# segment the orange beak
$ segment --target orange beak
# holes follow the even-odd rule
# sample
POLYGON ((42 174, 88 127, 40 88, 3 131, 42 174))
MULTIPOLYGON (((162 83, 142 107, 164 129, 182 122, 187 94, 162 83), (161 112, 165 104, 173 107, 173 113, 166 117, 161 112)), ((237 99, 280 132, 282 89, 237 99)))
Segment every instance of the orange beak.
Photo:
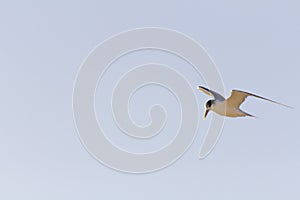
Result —
POLYGON ((205 120, 208 113, 209 113, 209 109, 206 109, 204 116, 204 120, 205 120))

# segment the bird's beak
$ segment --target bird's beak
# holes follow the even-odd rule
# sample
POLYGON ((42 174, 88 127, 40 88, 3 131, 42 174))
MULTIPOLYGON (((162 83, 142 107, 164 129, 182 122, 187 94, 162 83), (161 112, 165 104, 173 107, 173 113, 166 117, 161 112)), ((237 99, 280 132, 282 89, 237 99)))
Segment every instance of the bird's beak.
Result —
POLYGON ((204 119, 205 121, 206 117, 210 110, 208 109, 207 108, 204 115, 204 119))

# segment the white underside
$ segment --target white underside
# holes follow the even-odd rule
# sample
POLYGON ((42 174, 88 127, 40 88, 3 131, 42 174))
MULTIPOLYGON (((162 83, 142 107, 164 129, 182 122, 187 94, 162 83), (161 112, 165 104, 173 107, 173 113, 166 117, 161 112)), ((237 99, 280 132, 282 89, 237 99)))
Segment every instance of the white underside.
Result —
POLYGON ((211 110, 220 115, 231 117, 237 117, 248 116, 250 115, 244 112, 238 108, 234 107, 232 107, 225 102, 227 101, 223 101, 221 102, 215 102, 210 109, 211 110))

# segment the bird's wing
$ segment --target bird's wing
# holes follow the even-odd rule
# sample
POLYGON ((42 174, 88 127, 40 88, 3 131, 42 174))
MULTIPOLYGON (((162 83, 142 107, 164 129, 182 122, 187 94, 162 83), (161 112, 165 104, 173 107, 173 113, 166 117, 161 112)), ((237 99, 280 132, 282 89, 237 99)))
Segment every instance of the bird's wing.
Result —
POLYGON ((232 90, 231 92, 231 96, 226 100, 228 104, 228 105, 239 108, 240 106, 245 100, 248 96, 252 96, 258 98, 275 103, 289 108, 293 108, 289 106, 272 100, 262 97, 257 95, 242 91, 238 90, 232 90))
POLYGON ((197 86, 199 87, 197 88, 206 94, 210 96, 213 96, 215 100, 224 101, 225 99, 223 96, 218 93, 213 91, 201 86, 197 86))

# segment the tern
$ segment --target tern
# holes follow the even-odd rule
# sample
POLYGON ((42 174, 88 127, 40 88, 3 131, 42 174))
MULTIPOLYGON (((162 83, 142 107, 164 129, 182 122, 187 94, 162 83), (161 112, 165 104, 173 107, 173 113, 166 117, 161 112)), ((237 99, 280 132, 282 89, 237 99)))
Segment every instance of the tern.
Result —
POLYGON ((198 86, 198 90, 199 90, 210 96, 214 97, 215 98, 208 101, 207 100, 206 106, 206 110, 204 115, 204 119, 206 119, 206 117, 210 110, 213 111, 218 114, 221 115, 229 117, 246 117, 244 116, 254 117, 256 117, 240 109, 240 106, 245 100, 248 96, 252 96, 258 98, 290 108, 293 108, 289 106, 260 96, 243 91, 237 90, 233 90, 231 91, 231 95, 229 98, 225 99, 223 96, 216 92, 201 86, 198 86))

